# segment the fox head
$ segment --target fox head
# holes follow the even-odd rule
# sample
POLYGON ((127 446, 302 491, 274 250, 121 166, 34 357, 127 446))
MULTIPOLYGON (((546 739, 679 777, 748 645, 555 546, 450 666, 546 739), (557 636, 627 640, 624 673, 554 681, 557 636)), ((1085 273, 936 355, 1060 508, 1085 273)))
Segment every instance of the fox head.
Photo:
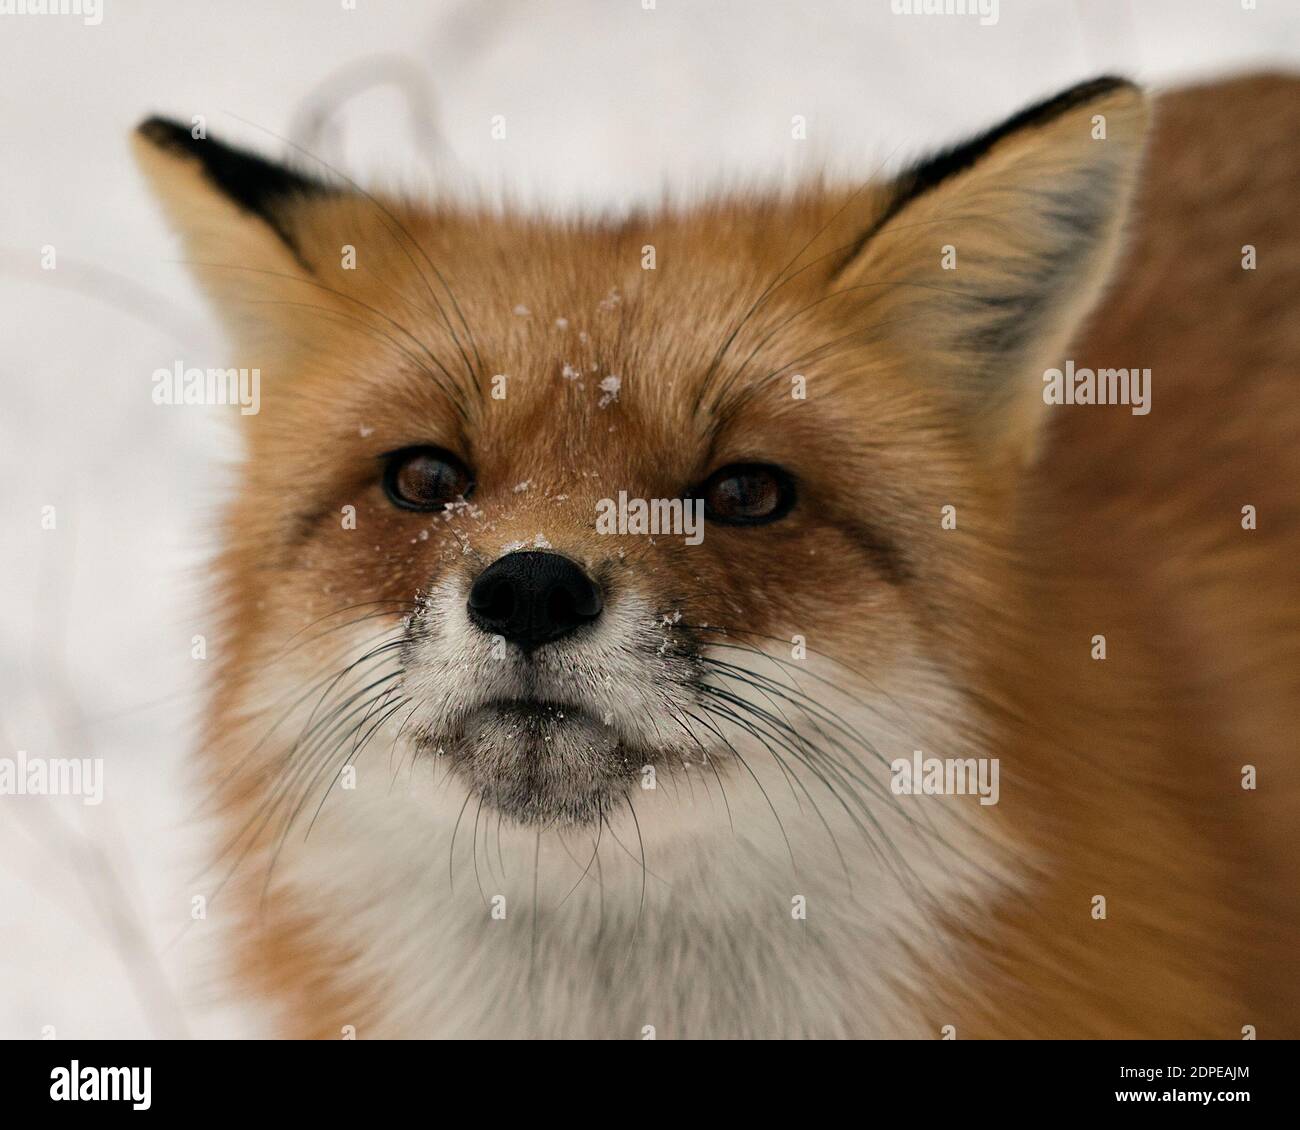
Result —
POLYGON ((247 456, 226 528, 219 603, 229 631, 213 718, 241 736, 222 753, 224 770, 272 827, 319 800, 372 740, 387 749, 391 764, 444 774, 453 816, 471 802, 515 830, 595 828, 634 816, 645 836, 667 838, 709 794, 708 821, 726 827, 718 799, 750 794, 782 817, 745 835, 815 837, 828 822, 870 840, 895 807, 887 763, 918 748, 961 756, 979 752, 990 649, 1014 617, 1013 498, 1039 438, 1043 367, 1053 362, 1106 283, 1139 159, 1145 100, 1126 82, 1098 79, 1031 108, 981 137, 866 186, 727 199, 610 220, 561 220, 375 195, 304 157, 284 168, 156 118, 140 126, 135 145, 202 283, 227 322, 241 366, 261 371, 261 411, 242 420, 247 456), (281 704, 301 713, 269 740, 281 704))

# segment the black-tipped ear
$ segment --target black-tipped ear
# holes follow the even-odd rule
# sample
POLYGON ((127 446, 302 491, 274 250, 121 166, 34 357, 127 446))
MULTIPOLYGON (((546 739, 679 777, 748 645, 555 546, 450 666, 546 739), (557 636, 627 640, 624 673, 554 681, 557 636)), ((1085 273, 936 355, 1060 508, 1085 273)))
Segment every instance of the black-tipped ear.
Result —
POLYGON ((1137 88, 1128 80, 1114 76, 1101 76, 1076 85, 1028 107, 973 138, 930 155, 916 162, 895 178, 887 207, 868 233, 864 234, 861 244, 913 201, 973 167, 1001 142, 1020 132, 1047 125, 1073 110, 1118 92, 1137 93, 1137 88))
POLYGON ((913 368, 939 382, 985 434, 1030 452, 1041 406, 1042 366, 1056 364, 1079 323, 1097 301, 1113 265, 1143 146, 1147 111, 1143 93, 1122 79, 1102 78, 1075 87, 1018 113, 975 139, 918 163, 893 181, 876 216, 845 257, 832 281, 835 289, 858 295, 864 319, 889 326, 913 368))
POLYGON ((188 173, 199 172, 205 187, 234 206, 243 214, 261 221, 277 236, 301 267, 312 269, 293 219, 295 208, 307 199, 334 195, 336 191, 322 181, 209 138, 196 138, 189 127, 161 117, 150 117, 137 128, 137 153, 171 210, 178 226, 185 230, 187 221, 170 198, 181 192, 193 201, 196 187, 188 173))

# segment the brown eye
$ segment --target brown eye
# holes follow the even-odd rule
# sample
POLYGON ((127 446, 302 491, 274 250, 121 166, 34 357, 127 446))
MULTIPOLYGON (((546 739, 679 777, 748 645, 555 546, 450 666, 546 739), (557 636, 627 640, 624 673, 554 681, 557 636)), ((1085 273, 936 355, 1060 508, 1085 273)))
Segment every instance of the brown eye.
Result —
POLYGON ((718 470, 711 475, 702 488, 706 517, 715 522, 732 525, 757 525, 775 521, 788 514, 795 501, 794 478, 781 468, 766 464, 732 464, 718 470))
POLYGON ((440 448, 424 446, 401 449, 387 455, 383 479, 384 488, 390 500, 401 508, 424 511, 441 509, 447 504, 469 496, 474 485, 471 474, 455 456, 440 448))

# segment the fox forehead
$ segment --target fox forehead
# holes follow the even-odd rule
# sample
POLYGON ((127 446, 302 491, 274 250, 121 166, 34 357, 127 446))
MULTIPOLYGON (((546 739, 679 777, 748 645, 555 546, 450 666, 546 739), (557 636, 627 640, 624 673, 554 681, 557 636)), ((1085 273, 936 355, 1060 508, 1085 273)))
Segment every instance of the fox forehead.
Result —
MULTIPOLYGON (((409 209, 399 213, 355 195, 314 202, 299 212, 303 238, 311 247, 342 247, 344 266, 316 258, 317 302, 339 304, 358 346, 368 338, 411 353, 452 382, 462 375, 472 382, 499 381, 493 391, 506 411, 548 396, 555 376, 595 393, 596 402, 637 400, 659 416, 704 402, 710 380, 745 363, 754 371, 781 354, 794 361, 790 347, 813 342, 843 304, 811 304, 811 298, 828 276, 831 255, 795 265, 801 249, 825 227, 837 197, 810 193, 802 197, 715 203, 690 211, 671 211, 608 222, 575 222, 409 209), (641 378, 624 388, 618 381, 632 373, 641 378), (385 335, 372 333, 376 321, 385 335)), ((326 377, 329 365, 312 367, 326 377)))
MULTIPOLYGON (((741 200, 599 224, 415 210, 388 213, 366 199, 343 196, 301 209, 308 246, 351 248, 351 266, 319 260, 300 315, 310 330, 286 333, 262 347, 274 366, 264 385, 269 410, 249 425, 281 455, 323 435, 378 451, 425 441, 445 446, 512 486, 542 472, 570 483, 598 467, 606 481, 647 491, 680 491, 719 460, 811 461, 842 436, 849 457, 869 450, 892 429, 895 442, 928 406, 926 395, 888 355, 889 342, 866 343, 841 303, 826 300, 835 254, 797 260, 802 248, 825 231, 849 197, 818 192, 801 197, 741 200)), ((853 206, 871 208, 870 193, 860 193, 853 206)))

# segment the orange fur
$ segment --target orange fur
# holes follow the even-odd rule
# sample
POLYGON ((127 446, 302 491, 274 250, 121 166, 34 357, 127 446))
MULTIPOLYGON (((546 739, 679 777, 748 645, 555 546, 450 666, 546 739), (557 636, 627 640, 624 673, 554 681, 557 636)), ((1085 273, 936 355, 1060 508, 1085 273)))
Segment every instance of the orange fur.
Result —
MULTIPOLYGON (((227 635, 210 715, 207 752, 239 859, 244 982, 279 1003, 286 1033, 386 1032, 385 987, 358 974, 356 945, 337 936, 346 912, 263 882, 287 814, 262 822, 286 735, 264 741, 272 687, 329 669, 339 611, 372 601, 377 633, 437 580, 467 584, 477 566, 536 534, 589 569, 744 643, 799 634, 845 669, 886 683, 919 639, 958 690, 963 748, 931 750, 924 718, 914 741, 939 755, 1001 758, 1002 802, 963 810, 979 828, 981 860, 950 860, 1017 876, 993 893, 975 891, 936 912, 959 963, 898 988, 911 1013, 884 1026, 893 1034, 982 1036, 1221 1037, 1298 1034, 1295 732, 1300 721, 1300 604, 1296 594, 1295 409, 1288 396, 1300 350, 1290 313, 1300 292, 1300 238, 1290 201, 1300 168, 1300 81, 1258 76, 1159 98, 1147 159, 1139 166, 1146 103, 1126 86, 1000 140, 977 163, 903 205, 865 245, 858 239, 890 209, 890 188, 810 188, 790 198, 738 199, 606 223, 423 208, 348 194, 285 204, 281 217, 306 267, 258 219, 212 191, 194 162, 140 142, 204 281, 233 324, 241 363, 263 370, 263 412, 245 422, 248 459, 218 569, 227 635), (791 467, 802 486, 798 506, 784 522, 760 529, 711 528, 698 550, 669 539, 601 538, 592 529, 596 501, 622 488, 643 497, 674 497, 719 466, 748 459, 791 467), (387 505, 373 470, 379 453, 428 442, 460 453, 478 475, 473 508, 429 524, 387 505), (1023 314, 1035 332, 1022 344, 987 296, 1024 285, 1062 237, 1040 200, 1084 175, 1106 210, 1063 287, 1023 314), (1068 355, 1082 365, 1151 367, 1154 408, 1143 418, 1122 407, 1045 407, 1041 369, 1068 355), (1112 270, 1130 185, 1137 184, 1126 244, 1104 303, 1076 330, 1112 270), (977 330, 1011 353, 984 358, 956 346, 977 330), (1259 270, 1240 270, 1240 246, 1258 245, 1259 270), (335 268, 343 244, 358 248, 358 270, 335 268), (1088 136, 1094 113, 1110 118, 1107 142, 1088 136), (618 397, 602 405, 598 381, 619 375, 618 397), (939 269, 942 244, 957 247, 958 271, 939 269), (1240 788, 1245 763, 1259 767, 1259 790, 1240 788), (485 394, 495 374, 509 378, 503 401, 485 394), (1241 529, 1245 504, 1259 508, 1259 530, 1241 529), (718 367, 709 362, 754 303, 718 367), (792 374, 807 377, 807 400, 790 396, 792 374), (1095 634, 1107 637, 1107 659, 1089 658, 1095 634), (940 528, 943 506, 956 506, 957 530, 940 528), (1094 895, 1109 903, 1104 922, 1089 914, 1094 895), (655 271, 640 268, 645 244, 657 250, 655 271), (337 516, 355 505, 355 531, 337 516)), ((761 1031, 724 1015, 705 1034, 761 1031)), ((741 789, 745 774, 717 750, 725 780, 741 789)))

